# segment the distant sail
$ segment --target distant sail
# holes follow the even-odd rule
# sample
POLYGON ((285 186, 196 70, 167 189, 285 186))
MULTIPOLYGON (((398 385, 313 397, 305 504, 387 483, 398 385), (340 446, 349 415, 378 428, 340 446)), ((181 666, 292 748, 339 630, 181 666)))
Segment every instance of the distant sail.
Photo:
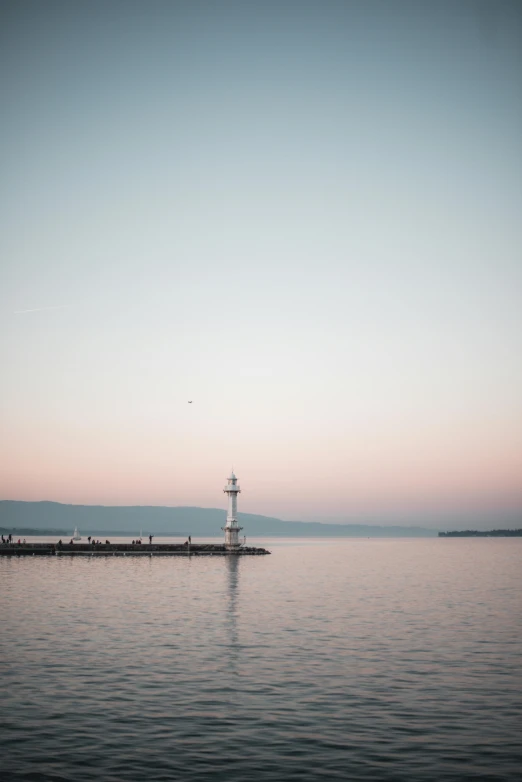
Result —
POLYGON ((75 541, 77 541, 81 540, 81 534, 80 536, 77 526, 74 531, 73 538, 71 538, 75 541))

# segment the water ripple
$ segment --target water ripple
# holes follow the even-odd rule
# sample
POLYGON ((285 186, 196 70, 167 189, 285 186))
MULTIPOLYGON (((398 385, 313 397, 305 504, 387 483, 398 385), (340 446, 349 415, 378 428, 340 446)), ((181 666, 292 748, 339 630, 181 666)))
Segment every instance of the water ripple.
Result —
POLYGON ((144 780, 383 780, 387 782, 455 780, 518 780, 520 765, 522 626, 520 606, 522 540, 450 540, 357 540, 271 543, 272 557, 247 559, 169 560, 22 558, 0 560, 3 696, 0 717, 3 780, 104 780, 122 782, 144 780))

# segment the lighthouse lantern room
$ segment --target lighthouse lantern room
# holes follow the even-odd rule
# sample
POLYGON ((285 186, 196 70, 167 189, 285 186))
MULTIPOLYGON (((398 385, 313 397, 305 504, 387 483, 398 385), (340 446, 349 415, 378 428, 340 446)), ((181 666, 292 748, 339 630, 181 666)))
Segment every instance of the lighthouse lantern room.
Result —
POLYGON ((225 533, 225 544, 226 548, 231 550, 238 549, 240 545, 238 537, 240 532, 243 528, 238 526, 237 517, 237 496, 241 490, 237 482, 237 478, 232 470, 227 483, 223 490, 228 496, 228 506, 226 524, 222 529, 225 533))

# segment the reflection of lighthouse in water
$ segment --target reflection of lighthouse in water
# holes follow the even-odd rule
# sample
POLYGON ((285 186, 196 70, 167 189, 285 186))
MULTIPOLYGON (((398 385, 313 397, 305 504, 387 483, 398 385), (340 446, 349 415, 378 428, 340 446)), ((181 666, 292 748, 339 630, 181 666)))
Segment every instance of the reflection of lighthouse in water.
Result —
POLYGON ((228 506, 226 524, 222 529, 225 533, 225 544, 226 548, 231 550, 238 549, 240 545, 238 537, 242 527, 238 527, 237 516, 237 496, 241 490, 237 483, 237 479, 233 471, 232 471, 228 479, 228 482, 223 491, 228 494, 228 506))
POLYGON ((238 638, 238 615, 239 611, 238 607, 239 589, 239 567, 242 557, 233 556, 224 558, 227 566, 228 576, 228 608, 226 612, 228 629, 225 643, 227 647, 227 653, 226 655, 227 663, 226 667, 228 672, 234 675, 237 675, 237 667, 240 661, 240 654, 238 638))

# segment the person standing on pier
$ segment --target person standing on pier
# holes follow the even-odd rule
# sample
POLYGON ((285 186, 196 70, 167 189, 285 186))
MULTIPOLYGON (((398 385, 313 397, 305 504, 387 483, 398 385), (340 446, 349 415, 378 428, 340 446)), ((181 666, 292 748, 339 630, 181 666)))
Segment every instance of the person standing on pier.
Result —
POLYGON ((149 536, 149 543, 151 546, 152 542, 153 536, 151 533, 149 536))

